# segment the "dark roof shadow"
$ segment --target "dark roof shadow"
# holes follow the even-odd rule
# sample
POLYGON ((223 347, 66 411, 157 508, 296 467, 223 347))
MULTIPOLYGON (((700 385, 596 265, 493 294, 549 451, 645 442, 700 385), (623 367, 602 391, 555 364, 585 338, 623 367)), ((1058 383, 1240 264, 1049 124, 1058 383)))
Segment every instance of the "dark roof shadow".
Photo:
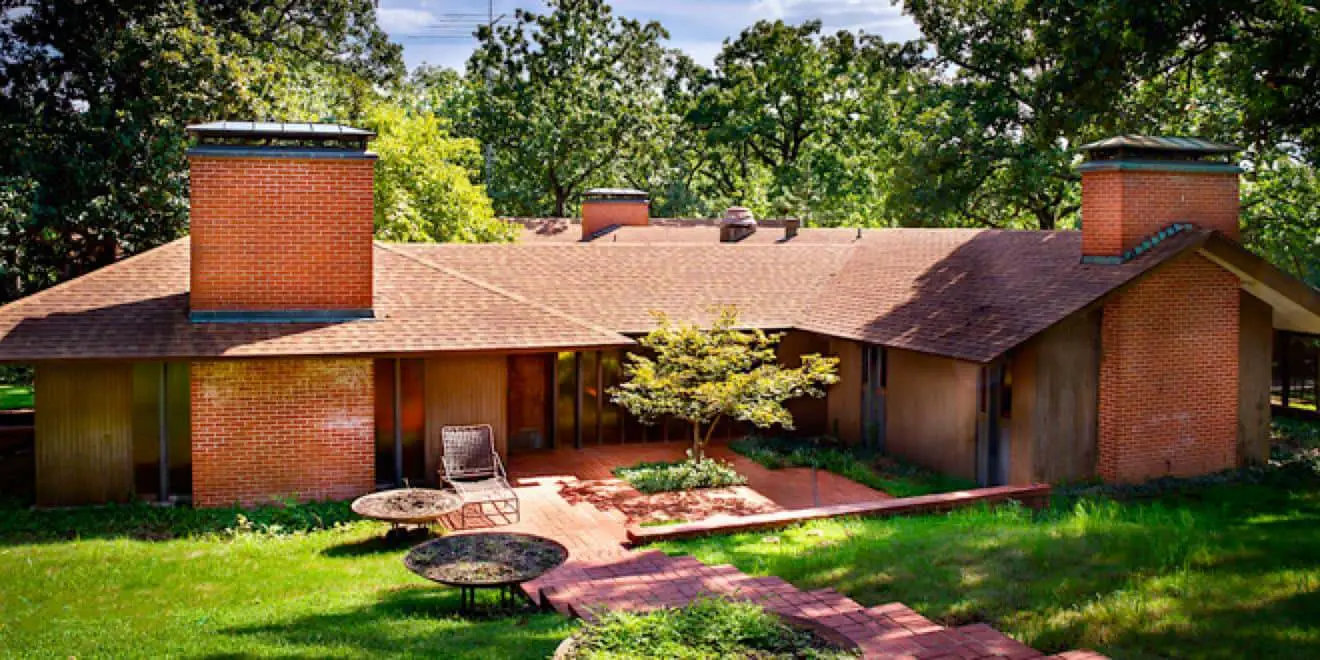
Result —
POLYGON ((986 363, 1110 293, 1153 268, 1204 242, 1207 233, 1194 231, 1174 235, 1150 251, 1126 263, 1107 265, 1081 263, 1081 232, 995 231, 977 231, 945 253, 940 233, 894 234, 860 246, 817 305, 824 311, 855 310, 849 317, 859 339, 876 344, 986 363), (874 278, 911 278, 906 291, 901 282, 875 287, 874 278))

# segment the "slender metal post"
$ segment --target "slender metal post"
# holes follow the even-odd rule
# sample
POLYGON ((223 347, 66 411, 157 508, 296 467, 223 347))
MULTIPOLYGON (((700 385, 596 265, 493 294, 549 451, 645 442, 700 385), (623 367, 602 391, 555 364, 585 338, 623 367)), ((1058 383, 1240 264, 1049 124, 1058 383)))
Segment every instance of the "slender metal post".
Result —
POLYGON ((167 362, 161 362, 158 381, 158 427, 159 455, 159 470, 158 501, 166 503, 169 499, 169 470, 170 466, 169 449, 169 438, 167 404, 167 362))
POLYGON ((583 352, 575 352, 574 364, 575 400, 575 449, 581 449, 583 445, 583 435, 582 420, 584 409, 584 390, 583 367, 583 352))
POLYGON ((403 451, 401 397, 402 382, 401 373, 401 359, 395 358, 394 362, 393 411, 394 450, 395 483, 396 487, 402 487, 404 482, 403 451))
POLYGON ((595 390, 596 388, 595 407, 595 444, 604 444, 603 431, 603 423, 604 401, 605 396, 604 387, 604 378, 603 351, 596 351, 595 390))
POLYGON ((1281 391, 1281 406, 1286 409, 1290 406, 1290 358, 1289 354, 1290 336, 1285 332, 1279 330, 1278 337, 1280 344, 1280 357, 1279 361, 1280 369, 1281 391))

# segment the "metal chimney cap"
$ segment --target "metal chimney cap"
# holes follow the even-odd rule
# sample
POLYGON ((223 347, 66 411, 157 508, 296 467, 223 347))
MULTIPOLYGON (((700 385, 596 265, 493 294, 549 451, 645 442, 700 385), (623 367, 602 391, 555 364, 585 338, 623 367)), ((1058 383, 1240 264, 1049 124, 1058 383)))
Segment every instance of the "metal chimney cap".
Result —
POLYGON ((747 208, 739 206, 736 206, 727 208, 720 224, 736 226, 748 226, 755 227, 757 224, 752 212, 747 208))
POLYGON ((592 188, 583 192, 583 200, 609 200, 632 201, 648 201, 649 195, 644 191, 635 189, 619 188, 592 188))

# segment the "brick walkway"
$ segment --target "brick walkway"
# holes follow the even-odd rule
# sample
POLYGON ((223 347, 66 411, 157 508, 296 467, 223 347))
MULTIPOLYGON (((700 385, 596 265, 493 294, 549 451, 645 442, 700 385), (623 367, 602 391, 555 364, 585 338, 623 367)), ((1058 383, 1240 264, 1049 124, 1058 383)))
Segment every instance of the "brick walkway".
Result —
MULTIPOLYGON (((830 589, 803 591, 777 577, 751 577, 731 565, 707 566, 691 556, 670 557, 659 551, 635 551, 627 548, 624 516, 607 514, 586 501, 570 502, 559 495, 565 477, 524 475, 518 490, 522 506, 522 521, 513 525, 499 525, 501 530, 527 532, 554 538, 570 549, 570 559, 564 566, 522 587, 536 604, 572 616, 590 619, 603 608, 637 611, 684 605, 700 597, 717 596, 758 602, 770 610, 826 626, 857 644, 868 658, 1040 658, 1044 655, 982 624, 948 628, 935 624, 899 602, 868 608, 830 589)), ((1077 651, 1048 657, 1081 660, 1104 658, 1091 652, 1077 651)), ((469 515, 469 528, 457 533, 469 533, 496 526, 500 520, 486 520, 473 524, 469 515)))

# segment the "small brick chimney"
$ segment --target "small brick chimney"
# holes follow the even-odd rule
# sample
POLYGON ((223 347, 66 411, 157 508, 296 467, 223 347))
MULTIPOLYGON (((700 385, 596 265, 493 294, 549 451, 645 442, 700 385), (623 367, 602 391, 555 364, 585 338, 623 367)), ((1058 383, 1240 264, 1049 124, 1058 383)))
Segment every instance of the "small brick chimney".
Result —
POLYGON ((198 143, 188 151, 191 174, 190 188, 191 260, 190 317, 196 322, 324 322, 373 317, 373 181, 376 156, 365 149, 372 132, 344 126, 321 124, 260 122, 215 122, 187 127, 198 143))
POLYGON ((581 212, 582 218, 582 238, 588 240, 600 232, 614 226, 647 226, 649 222, 649 198, 646 192, 632 189, 615 189, 600 188, 588 190, 584 193, 581 212))
POLYGON ((1095 263, 1119 263, 1131 258, 1160 238, 1160 232, 1185 223, 1216 230, 1235 240, 1239 239, 1239 167, 1223 159, 1241 149, 1196 138, 1153 137, 1128 135, 1106 139, 1082 146, 1088 160, 1080 167, 1082 182, 1082 206, 1083 260, 1095 263))

